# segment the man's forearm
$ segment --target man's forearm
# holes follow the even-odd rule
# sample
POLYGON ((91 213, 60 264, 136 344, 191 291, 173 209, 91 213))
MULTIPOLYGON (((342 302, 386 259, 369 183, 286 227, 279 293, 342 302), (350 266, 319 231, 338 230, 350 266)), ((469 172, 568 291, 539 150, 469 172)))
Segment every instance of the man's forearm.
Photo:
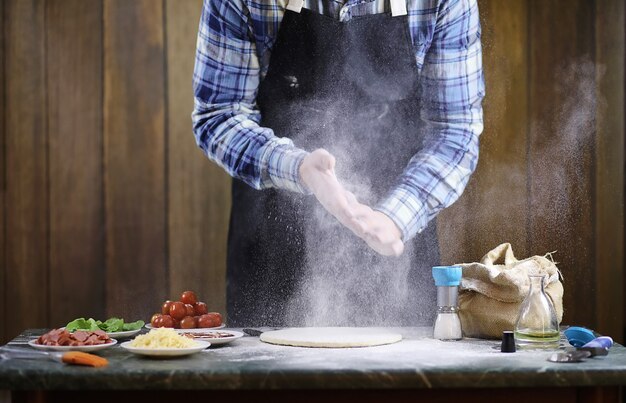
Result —
POLYGON ((205 152, 209 159, 214 161, 230 175, 243 181, 255 189, 274 188, 285 189, 301 193, 307 192, 300 182, 298 170, 301 163, 308 153, 295 147, 290 139, 276 137, 271 129, 259 126, 257 122, 251 118, 255 116, 253 110, 240 104, 234 105, 210 105, 202 104, 196 101, 196 107, 193 114, 193 127, 197 144, 205 152))

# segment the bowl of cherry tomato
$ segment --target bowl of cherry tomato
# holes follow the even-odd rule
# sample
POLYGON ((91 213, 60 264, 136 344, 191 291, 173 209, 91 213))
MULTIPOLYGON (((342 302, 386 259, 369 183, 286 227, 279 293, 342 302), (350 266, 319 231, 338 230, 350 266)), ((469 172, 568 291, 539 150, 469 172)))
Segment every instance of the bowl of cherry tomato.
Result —
POLYGON ((213 329, 225 327, 221 314, 217 312, 209 312, 206 303, 199 301, 195 292, 191 291, 184 291, 178 300, 174 301, 170 300, 166 300, 162 305, 160 313, 155 313, 151 318, 148 328, 156 328, 165 327, 179 329, 195 329, 199 328, 206 329, 213 329))

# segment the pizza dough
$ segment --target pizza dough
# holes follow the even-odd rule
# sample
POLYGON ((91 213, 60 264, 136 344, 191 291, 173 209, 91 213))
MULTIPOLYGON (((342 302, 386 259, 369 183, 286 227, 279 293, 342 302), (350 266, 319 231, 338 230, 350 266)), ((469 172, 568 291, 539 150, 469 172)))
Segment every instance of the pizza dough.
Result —
POLYGON ((401 335, 385 329, 346 327, 309 327, 307 328, 291 328, 274 331, 265 332, 261 334, 260 340, 267 343, 281 345, 304 347, 341 348, 360 347, 374 346, 395 343, 402 340, 401 335))

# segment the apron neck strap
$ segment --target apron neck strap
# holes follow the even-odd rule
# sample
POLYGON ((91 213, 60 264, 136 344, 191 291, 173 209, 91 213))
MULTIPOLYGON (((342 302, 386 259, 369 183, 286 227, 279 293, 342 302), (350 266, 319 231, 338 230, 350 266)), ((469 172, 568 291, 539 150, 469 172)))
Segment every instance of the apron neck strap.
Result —
POLYGON ((302 8, 303 8, 304 0, 289 0, 286 9, 289 10, 293 11, 297 13, 300 13, 302 8))
POLYGON ((390 0, 391 11, 393 17, 407 15, 407 9, 406 0, 390 0))
MULTIPOLYGON (((393 17, 407 15, 407 11, 406 0, 390 0, 391 11, 393 17)), ((304 4, 304 0, 289 0, 286 9, 293 11, 297 13, 300 13, 302 9, 304 4)))

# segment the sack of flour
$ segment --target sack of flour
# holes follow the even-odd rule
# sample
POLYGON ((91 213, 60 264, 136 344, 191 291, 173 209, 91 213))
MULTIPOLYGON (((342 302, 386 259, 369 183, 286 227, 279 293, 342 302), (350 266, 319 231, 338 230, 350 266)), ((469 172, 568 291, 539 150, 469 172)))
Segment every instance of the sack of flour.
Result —
POLYGON ((560 324, 563 314, 563 288, 560 278, 560 272, 553 261, 545 256, 535 256, 522 260, 517 260, 509 243, 505 243, 498 246, 483 257, 480 262, 459 264, 462 268, 462 278, 459 290, 459 300, 460 316, 463 332, 466 337, 491 338, 500 339, 504 330, 514 330, 516 320, 523 301, 528 293, 530 284, 529 275, 545 275, 545 291, 553 304, 560 324))

